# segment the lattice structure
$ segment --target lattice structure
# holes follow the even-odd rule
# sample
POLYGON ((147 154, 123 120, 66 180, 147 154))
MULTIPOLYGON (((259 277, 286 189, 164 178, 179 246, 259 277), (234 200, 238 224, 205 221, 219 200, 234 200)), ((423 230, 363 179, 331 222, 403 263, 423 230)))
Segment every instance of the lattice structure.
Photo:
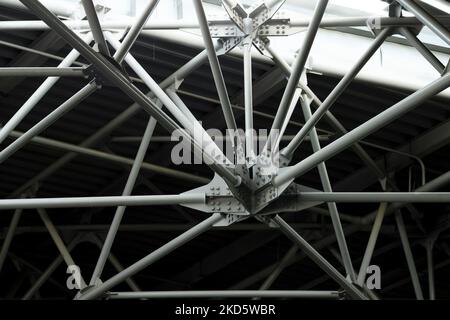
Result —
MULTIPOLYGON (((0 259, 0 270, 6 259, 23 210, 36 209, 61 254, 56 265, 63 261, 69 266, 77 266, 70 252, 78 243, 86 241, 95 243, 101 251, 90 279, 80 277, 76 299, 119 299, 165 297, 282 297, 344 299, 376 299, 381 298, 365 284, 368 271, 385 215, 394 214, 416 298, 423 299, 424 295, 400 208, 405 207, 414 214, 419 215, 415 203, 450 203, 450 193, 437 191, 450 181, 449 171, 413 190, 403 193, 390 173, 367 152, 362 140, 410 112, 450 86, 449 69, 416 36, 425 25, 449 46, 450 40, 447 19, 438 18, 424 10, 418 2, 410 0, 389 1, 389 18, 343 18, 338 21, 323 18, 328 0, 317 0, 312 18, 302 25, 294 25, 288 16, 278 14, 285 0, 256 1, 252 7, 245 7, 235 0, 224 0, 222 4, 230 19, 207 20, 201 0, 192 0, 198 20, 198 25, 177 25, 178 28, 196 28, 200 30, 205 49, 159 84, 129 51, 148 22, 159 1, 151 0, 136 20, 128 25, 103 24, 99 17, 108 14, 108 8, 93 5, 92 0, 81 0, 87 19, 78 22, 76 32, 71 26, 71 21, 61 20, 37 0, 19 0, 73 48, 57 67, 0 67, 0 76, 48 77, 10 119, 2 120, 0 143, 11 137, 16 139, 0 150, 0 165, 30 142, 70 152, 17 190, 9 198, 0 200, 0 210, 16 210, 5 234, 0 259), (295 244, 269 273, 259 290, 183 291, 142 291, 131 277, 209 229, 234 227, 253 219, 285 234, 295 244), (351 130, 347 130, 331 112, 335 103, 382 44, 392 35, 403 35, 441 75, 436 80, 386 109, 351 130), (174 205, 202 212, 207 218, 124 269, 110 253, 127 207, 167 206, 174 205), (373 42, 322 102, 308 84, 308 57, 319 27, 367 26, 374 36, 373 42), (44 198, 35 196, 39 183, 72 159, 76 153, 131 166, 122 194, 118 196, 104 196, 44 198), (136 103, 83 143, 76 145, 39 136, 42 132, 79 104, 104 86, 116 87, 136 103), (183 102, 180 88, 184 80, 205 62, 209 62, 223 115, 228 129, 234 132, 244 129, 245 134, 232 137, 233 155, 224 154, 205 130, 188 105, 183 102), (255 49, 270 59, 287 79, 266 143, 260 153, 255 146, 254 111, 252 53, 255 49), (170 133, 175 130, 201 154, 214 174, 212 180, 181 170, 150 164, 144 160, 157 123, 170 133), (47 208, 87 208, 117 207, 106 237, 102 239, 91 233, 78 233, 68 244, 47 213, 47 208), (335 192, 328 174, 327 161, 347 149, 351 149, 379 181, 382 192, 335 192), (334 266, 296 230, 283 219, 283 214, 315 209, 331 219, 331 230, 339 247, 334 253, 341 263, 344 273, 334 266), (336 283, 333 290, 268 290, 298 250, 308 257, 336 283), (92 143, 109 133, 143 108, 150 116, 134 160, 110 152, 91 149, 92 143), (364 224, 371 226, 369 238, 361 260, 352 259, 346 238, 337 203, 375 203, 380 205, 376 211, 363 218, 347 217, 349 221, 358 221, 355 231, 364 224), (243 51, 244 99, 245 128, 238 127, 218 56, 227 54, 238 46, 243 51), (79 77, 87 84, 24 133, 15 130, 59 79, 55 77, 79 77), (132 195, 140 171, 145 168, 172 178, 193 181, 203 185, 181 194, 132 195), (286 37, 297 32, 305 32, 304 40, 291 66, 270 44, 271 37, 286 37), (278 151, 292 116, 298 108, 304 116, 305 122, 285 147, 278 151), (323 118, 338 132, 324 148, 316 127, 323 118), (302 183, 302 177, 314 168, 318 169, 322 189, 318 190, 302 183), (110 257, 120 271, 109 279, 102 279, 102 272, 110 257), (300 162, 295 156, 299 147, 310 142, 313 152, 300 162), (125 280, 135 292, 113 292, 114 288, 125 280), (72 67, 81 55, 88 63, 72 67), (402 17, 402 8, 412 13, 415 17, 402 17), (267 166, 275 157, 277 165, 267 166), (143 86, 150 90, 148 94, 141 90, 143 86), (325 204, 328 210, 315 208, 325 204), (355 263, 359 263, 359 271, 355 269, 355 263)), ((429 297, 434 299, 433 247, 444 228, 425 233, 422 240, 427 252, 429 297)), ((52 264, 25 294, 26 299, 32 297, 57 266, 52 264)))

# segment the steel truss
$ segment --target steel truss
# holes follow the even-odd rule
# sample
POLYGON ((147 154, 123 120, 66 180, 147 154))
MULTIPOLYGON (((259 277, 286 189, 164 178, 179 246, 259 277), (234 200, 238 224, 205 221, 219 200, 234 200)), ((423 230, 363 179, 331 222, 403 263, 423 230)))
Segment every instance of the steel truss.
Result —
MULTIPOLYGON (((353 68, 343 77, 325 100, 321 101, 307 85, 306 63, 319 27, 366 26, 368 18, 323 18, 328 0, 318 0, 311 20, 303 21, 278 17, 277 12, 285 0, 258 1, 255 6, 246 9, 238 1, 224 0, 222 4, 229 16, 229 20, 207 20, 201 0, 193 0, 198 20, 157 23, 148 20, 159 1, 152 0, 133 24, 128 21, 101 21, 92 0, 82 0, 87 20, 77 23, 78 33, 72 31, 71 21, 62 21, 37 0, 19 0, 43 21, 0 21, 0 30, 35 30, 52 29, 74 48, 55 68, 34 67, 30 68, 0 68, 0 76, 48 77, 11 119, 0 128, 0 142, 11 136, 16 140, 0 151, 0 164, 29 142, 66 151, 66 155, 14 192, 11 199, 0 199, 0 210, 15 210, 0 251, 0 271, 5 260, 23 209, 36 209, 57 247, 60 254, 22 298, 30 299, 60 263, 75 264, 69 252, 81 241, 90 241, 100 247, 101 252, 90 280, 82 278, 81 289, 75 297, 82 300, 101 298, 119 299, 201 297, 269 297, 378 299, 365 285, 366 270, 376 252, 375 246, 385 215, 394 214, 417 299, 424 298, 404 222, 399 210, 403 205, 415 213, 412 203, 450 203, 450 193, 434 191, 450 181, 449 172, 412 192, 400 192, 396 185, 362 147, 362 139, 409 112, 427 100, 450 86, 450 72, 416 36, 417 29, 425 25, 446 43, 450 45, 449 17, 432 17, 416 1, 400 0, 391 3, 390 17, 380 17, 373 42, 353 68), (256 217, 259 221, 284 233, 295 244, 271 274, 261 273, 269 276, 259 290, 189 291, 142 291, 131 277, 184 244, 212 228, 238 225, 249 217, 256 217), (403 35, 441 75, 435 80, 349 132, 331 113, 332 106, 386 39, 395 34, 403 35), (205 62, 209 61, 223 114, 228 128, 238 129, 218 57, 237 46, 243 48, 245 135, 233 139, 234 159, 228 159, 208 136, 199 139, 194 133, 194 129, 206 132, 177 93, 183 79, 205 62), (111 250, 127 206, 147 206, 152 205, 179 205, 205 212, 209 217, 128 267, 123 268, 111 250), (131 167, 121 196, 70 198, 34 198, 32 191, 37 182, 46 178, 80 153, 131 167), (199 28, 206 49, 158 85, 129 51, 143 29, 177 29, 199 28), (79 146, 41 137, 38 135, 107 82, 117 87, 136 102, 79 146), (264 150, 259 155, 253 146, 253 110, 252 59, 251 50, 255 48, 271 58, 286 76, 288 80, 264 150), (215 173, 213 180, 144 162, 145 155, 157 123, 169 131, 178 130, 209 160, 208 164, 215 173), (109 207, 117 207, 105 241, 95 237, 75 237, 67 246, 44 208, 109 207), (317 251, 320 245, 312 245, 286 222, 280 215, 314 208, 323 203, 327 204, 339 250, 334 252, 341 261, 346 274, 341 273, 317 251), (325 161, 350 147, 379 179, 383 192, 333 192, 325 161), (267 290, 286 266, 292 263, 298 250, 315 262, 342 289, 333 291, 287 290, 267 290), (95 144, 138 112, 141 107, 149 114, 148 123, 134 160, 91 148, 95 144), (85 77, 87 85, 27 131, 19 132, 14 129, 31 111, 61 77, 85 77), (141 170, 148 170, 163 175, 200 183, 205 186, 180 194, 131 196, 141 170), (306 30, 306 37, 291 67, 270 45, 269 37, 284 36, 306 30), (370 236, 358 273, 348 248, 346 237, 363 225, 372 225, 370 236), (380 204, 378 211, 358 219, 338 212, 338 202, 372 202, 380 204), (279 154, 277 149, 298 101, 307 121, 279 154), (323 118, 342 135, 323 148, 315 126, 323 118), (293 181, 315 167, 319 169, 323 191, 297 184, 293 181), (307 140, 311 143, 314 153, 300 162, 290 164, 297 149, 307 140), (150 91, 146 94, 137 88, 121 67, 122 62, 127 63, 150 91), (102 272, 108 258, 119 273, 111 278, 101 282, 102 272), (280 167, 268 172, 262 170, 264 161, 275 156, 280 156, 280 167), (115 286, 125 280, 134 292, 111 292, 115 286), (402 17, 399 11, 401 7, 411 12, 415 17, 402 17), (79 66, 76 61, 81 54, 90 64, 79 66), (341 219, 356 224, 356 228, 343 227, 341 219), (212 143, 215 153, 205 147, 212 143), (95 49, 89 45, 94 39, 95 49)), ((429 297, 434 299, 433 248, 437 235, 432 233, 425 243, 429 274, 429 297)))

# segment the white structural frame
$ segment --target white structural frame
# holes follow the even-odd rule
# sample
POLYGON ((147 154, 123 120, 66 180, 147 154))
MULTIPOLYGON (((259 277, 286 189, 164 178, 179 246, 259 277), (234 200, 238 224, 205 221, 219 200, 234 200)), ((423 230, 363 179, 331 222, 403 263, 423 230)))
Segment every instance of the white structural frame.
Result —
MULTIPOLYGON (((450 33, 446 27, 450 24, 448 17, 433 17, 412 0, 395 0, 390 6, 409 10, 415 17, 392 16, 379 18, 379 29, 371 29, 376 35, 371 45, 351 70, 344 76, 323 103, 307 85, 303 76, 307 59, 318 29, 322 27, 365 26, 368 17, 331 19, 323 17, 328 1, 318 0, 313 16, 307 21, 290 21, 290 27, 306 27, 306 37, 291 67, 270 45, 271 34, 260 33, 263 27, 279 23, 274 13, 284 4, 283 0, 259 1, 254 7, 245 9, 238 1, 222 1, 231 19, 220 23, 236 30, 235 36, 215 35, 210 30, 219 22, 208 21, 201 0, 193 0, 198 20, 157 23, 148 20, 159 1, 152 0, 134 23, 127 21, 110 21, 102 25, 91 0, 82 0, 87 18, 76 33, 71 30, 71 22, 61 20, 37 0, 19 0, 43 21, 0 21, 0 30, 35 30, 52 29, 74 48, 57 68, 0 68, 0 76, 83 77, 90 79, 86 86, 24 133, 13 130, 59 78, 49 78, 0 130, 0 143, 9 135, 17 139, 0 151, 0 164, 29 142, 64 150, 69 153, 13 193, 13 199, 0 199, 0 210, 16 210, 0 253, 0 271, 23 209, 36 209, 43 220, 61 255, 25 297, 30 297, 60 262, 74 264, 70 254, 73 244, 65 245, 44 209, 50 208, 103 207, 113 206, 117 208, 94 271, 89 282, 84 282, 76 298, 83 300, 101 298, 121 299, 142 298, 217 297, 271 297, 376 299, 375 295, 364 285, 365 271, 374 253, 375 245, 384 216, 396 211, 396 219, 417 298, 423 297, 403 221, 398 211, 401 206, 419 202, 450 203, 450 193, 434 191, 450 180, 449 172, 412 192, 401 192, 363 148, 361 140, 412 110, 450 86, 450 72, 417 38, 410 28, 426 25, 449 45, 450 33), (110 292, 114 287, 199 235, 214 227, 238 224, 248 216, 255 216, 262 222, 276 227, 333 279, 343 291, 267 291, 268 284, 261 291, 153 292, 139 291, 135 282, 128 282, 136 292, 110 292), (235 160, 211 154, 203 147, 212 141, 210 137, 200 140, 193 134, 191 123, 204 130, 177 94, 177 84, 203 63, 209 62, 228 129, 238 129, 217 55, 238 45, 243 45, 245 129, 253 129, 252 54, 253 46, 266 53, 289 79, 270 132, 272 136, 289 123, 293 108, 300 102, 306 121, 297 134, 280 154, 283 163, 279 169, 262 177, 250 174, 265 158, 278 155, 275 144, 268 143, 260 155, 253 148, 253 133, 234 139, 235 160), (334 103, 385 40, 394 34, 402 34, 440 74, 437 79, 349 132, 330 112, 334 103), (179 205, 194 208, 207 213, 209 217, 109 279, 99 282, 127 206, 147 206, 152 205, 179 205), (47 177, 79 153, 132 166, 122 196, 70 198, 35 198, 23 195, 40 180, 47 177), (106 80, 127 94, 135 103, 79 146, 41 137, 40 133, 96 91, 106 80), (129 52, 141 31, 145 29, 177 29, 200 28, 205 49, 158 85, 129 52), (143 162, 157 122, 169 131, 179 130, 210 160, 208 164, 217 176, 211 181, 191 174, 143 162), (339 249, 339 254, 346 271, 343 275, 280 216, 288 200, 299 208, 310 208, 322 203, 327 203, 339 249), (385 192, 333 192, 327 171, 326 161, 347 148, 351 148, 377 176, 385 192), (379 211, 367 219, 373 227, 359 273, 355 271, 347 246, 345 233, 337 207, 338 202, 380 202, 379 211), (134 160, 92 149, 92 145, 135 114, 142 108, 149 113, 149 120, 134 160), (206 186, 182 194, 131 196, 140 171, 146 169, 177 178, 200 182, 206 186), (322 148, 315 125, 323 118, 343 135, 322 148), (295 184, 294 180, 315 167, 319 169, 323 192, 295 184), (315 153, 297 163, 289 164, 295 151, 308 136, 315 153), (117 65, 126 62, 150 90, 147 94, 138 89, 117 65), (72 67, 79 54, 89 61, 90 66, 72 67), (228 193, 216 195, 207 191, 207 185, 226 189, 228 193), (120 43, 116 36, 128 28, 125 37, 120 43), (228 209, 220 201, 234 202, 228 209), (236 159, 244 159, 244 164, 233 164, 236 159), (221 38, 215 47, 213 37, 221 38), (96 44, 95 49, 88 44, 93 40, 96 44), (108 44, 116 50, 111 53, 108 44)), ((433 270, 432 245, 427 245, 429 268, 433 270)), ((430 297, 434 298, 434 278, 430 276, 430 297)))

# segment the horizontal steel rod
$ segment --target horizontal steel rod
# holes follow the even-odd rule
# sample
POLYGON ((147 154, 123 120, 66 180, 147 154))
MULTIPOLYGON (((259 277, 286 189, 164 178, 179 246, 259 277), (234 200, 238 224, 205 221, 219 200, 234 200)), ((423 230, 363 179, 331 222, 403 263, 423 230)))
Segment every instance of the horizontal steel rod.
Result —
MULTIPOLYGON (((140 143, 142 138, 137 136, 118 136, 113 138, 109 141, 119 143, 140 143)), ((182 140, 182 139, 178 137, 166 136, 152 136, 152 142, 178 142, 182 140)), ((230 136, 218 136, 214 137, 214 141, 219 142, 226 141, 230 141, 232 140, 230 136)), ((283 135, 280 140, 283 141, 290 141, 295 135, 283 135)), ((318 136, 319 141, 329 141, 330 137, 326 135, 318 136)), ((266 137, 258 137, 254 139, 257 141, 266 141, 266 137)), ((304 140, 308 141, 311 139, 307 136, 304 140)))
MULTIPOLYGON (((403 17, 399 18, 393 17, 362 16, 360 17, 332 17, 323 18, 319 26, 323 28, 342 27, 366 27, 368 22, 378 21, 381 27, 420 26, 424 24, 415 17, 403 17)), ((194 20, 174 20, 172 21, 152 21, 144 23, 143 30, 165 30, 188 29, 199 29, 198 21, 194 20)), ((12 30, 16 31, 25 30, 47 30, 51 28, 41 20, 16 20, 14 21, 0 21, 0 30, 12 30)), ((104 30, 123 30, 131 27, 134 21, 131 19, 116 19, 112 20, 100 21, 101 25, 104 30)), ((67 20, 63 23, 70 28, 77 28, 81 30, 89 30, 89 23, 85 20, 77 21, 67 20)), ((300 18, 293 18, 289 21, 291 27, 308 27, 311 21, 310 19, 300 18)), ((435 17, 443 26, 450 26, 450 17, 446 15, 439 15, 435 17)), ((208 18, 209 23, 212 27, 216 23, 233 25, 233 22, 228 20, 216 20, 208 18)))
MULTIPOLYGON (((159 231, 182 231, 195 226, 190 223, 146 223, 144 224, 123 224, 119 226, 119 231, 126 232, 136 232, 159 231)), ((60 224, 55 226, 61 231, 78 231, 82 232, 87 231, 92 231, 103 234, 108 231, 110 224, 82 224, 78 225, 68 224, 60 224)), ((257 223, 247 223, 241 222, 241 223, 228 226, 216 226, 214 230, 240 230, 238 231, 271 230, 276 231, 265 224, 257 223)), ((33 226, 30 225, 26 226, 17 226, 15 234, 34 233, 43 233, 47 232, 46 228, 42 226, 33 226)), ((313 223, 291 223, 292 227, 296 229, 319 229, 323 227, 319 224, 313 223)), ((0 228, 0 239, 5 239, 9 228, 0 228)), ((167 214, 172 214, 172 212, 167 212, 167 214)))
POLYGON ((252 298, 256 297, 265 298, 294 298, 317 299, 337 299, 341 296, 338 291, 313 291, 291 290, 224 290, 192 291, 186 290, 188 291, 164 291, 130 292, 111 292, 107 294, 110 299, 146 299, 185 298, 252 298))
POLYGON ((4 68, 0 68, 0 77, 55 77, 87 77, 84 71, 84 68, 78 67, 67 67, 63 68, 51 67, 6 67, 4 68))
POLYGON ((305 192, 298 195, 302 201, 313 201, 336 202, 347 202, 351 203, 372 202, 378 203, 379 202, 399 202, 422 203, 450 203, 450 192, 305 192))
POLYGON ((176 195, 156 195, 134 196, 115 196, 93 197, 79 197, 57 198, 44 198, 22 199, 4 199, 0 200, 0 210, 13 209, 20 208, 24 209, 41 208, 61 208, 84 207, 99 207, 122 206, 137 206, 160 205, 185 204, 201 204, 205 203, 205 194, 200 194, 176 195))
POLYGON ((80 296, 79 300, 89 300, 96 299, 104 293, 123 281, 152 264, 181 246, 203 233, 207 231, 215 224, 223 220, 222 215, 214 214, 172 240, 122 271, 98 286, 93 288, 80 296))

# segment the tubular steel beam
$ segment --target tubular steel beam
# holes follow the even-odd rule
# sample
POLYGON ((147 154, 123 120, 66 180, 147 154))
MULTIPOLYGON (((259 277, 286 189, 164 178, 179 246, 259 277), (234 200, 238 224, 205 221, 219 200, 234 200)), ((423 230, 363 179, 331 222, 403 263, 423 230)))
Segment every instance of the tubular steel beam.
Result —
POLYGON ((217 90, 225 119, 228 129, 232 130, 237 133, 237 127, 231 104, 226 87, 222 72, 214 47, 210 33, 208 23, 201 0, 193 0, 193 2, 203 39, 204 44, 207 52, 210 65, 214 80, 217 90))
MULTIPOLYGON (((49 147, 51 148, 55 148, 89 156, 104 160, 133 166, 134 161, 133 159, 109 153, 96 150, 67 143, 52 139, 36 136, 31 139, 30 142, 49 147)), ((203 184, 207 183, 211 180, 209 179, 198 175, 192 174, 178 170, 165 167, 146 162, 142 163, 142 169, 164 175, 176 178, 203 184)), ((25 134, 16 131, 12 131, 10 135, 14 137, 19 138, 25 134)), ((44 171, 48 173, 48 170, 44 171)))
POLYGON ((436 57, 416 36, 410 29, 406 28, 401 28, 400 33, 408 40, 410 44, 414 46, 419 52, 440 74, 443 74, 445 70, 445 66, 436 57))
MULTIPOLYGON (((35 282, 30 289, 29 288, 23 296, 22 295, 22 300, 30 300, 33 296, 46 281, 50 278, 53 273, 59 266, 64 260, 62 255, 58 255, 44 271, 41 275, 35 282)), ((79 233, 67 246, 68 253, 70 253, 74 247, 78 244, 81 237, 79 233)))
POLYGON ((44 198, 22 199, 4 199, 0 200, 0 210, 13 209, 20 208, 24 209, 41 208, 59 208, 92 207, 126 206, 137 206, 160 205, 185 204, 203 204, 205 201, 205 194, 199 194, 163 195, 131 196, 117 196, 95 197, 80 197, 58 198, 44 198))
MULTIPOLYGON (((100 129, 81 143, 79 147, 88 147, 94 145, 107 136, 115 129, 131 118, 139 112, 142 108, 136 102, 122 112, 100 129)), ((11 197, 17 196, 24 191, 37 182, 43 180, 76 157, 79 154, 75 152, 70 152, 53 163, 14 191, 10 196, 11 197)), ((163 89, 166 88, 176 81, 184 78, 205 62, 207 59, 207 55, 205 50, 203 50, 184 65, 159 84, 163 89)), ((209 181, 205 180, 199 183, 208 183, 209 181)), ((152 96, 151 92, 146 95, 152 96)))
MULTIPOLYGON (((243 53, 244 83, 244 96, 245 118, 245 131, 246 153, 246 157, 248 162, 253 162, 256 155, 255 152, 254 140, 253 119, 253 98, 252 69, 252 58, 251 54, 252 46, 252 36, 250 35, 244 39, 243 43, 243 47, 244 55, 243 53)), ((252 26, 253 22, 251 18, 244 19, 244 23, 250 34, 252 33, 252 26)))
POLYGON ((178 298, 252 298, 256 297, 265 298, 289 298, 312 299, 339 299, 341 295, 338 291, 317 291, 287 290, 243 290, 203 291, 191 291, 188 290, 184 291, 173 291, 127 292, 112 292, 108 293, 108 298, 113 299, 155 299, 178 298))
MULTIPOLYGON (((148 122, 133 164, 124 189, 121 196, 130 196, 135 184, 146 153, 154 130, 156 125, 156 122, 152 116, 148 122)), ((94 285, 98 278, 100 278, 105 264, 110 252, 113 243, 122 219, 126 209, 126 206, 119 206, 116 211, 109 230, 101 250, 101 252, 90 281, 90 285, 94 285)))
MULTIPOLYGON (((191 113, 187 107, 183 109, 184 105, 177 105, 171 98, 153 79, 131 54, 127 54, 124 59, 127 63, 145 83, 151 91, 166 107, 169 111, 190 134, 194 140, 196 140, 199 145, 204 146, 211 144, 211 145, 215 145, 207 133, 191 113), (201 131, 200 140, 196 133, 201 131), (189 113, 188 116, 184 113, 189 113)), ((120 48, 121 44, 109 31, 106 35, 108 42, 116 49, 120 48)), ((215 152, 216 157, 214 157, 219 163, 223 163, 225 156, 219 148, 215 148, 215 152), (223 159, 216 159, 221 156, 223 159)))
POLYGON ((2 269, 11 243, 13 238, 18 224, 22 213, 22 209, 16 209, 13 215, 10 223, 8 229, 6 236, 2 244, 1 250, 0 253, 0 273, 2 269))
MULTIPOLYGON (((382 28, 387 27, 419 27, 424 24, 415 17, 404 17, 368 16, 360 16, 356 17, 326 17, 322 19, 319 26, 323 28, 348 27, 367 27, 368 22, 377 21, 382 28)), ((163 20, 146 22, 142 29, 145 30, 163 30, 192 29, 199 28, 199 22, 194 20, 183 19, 170 21, 163 20)), ((6 31, 9 30, 19 31, 24 30, 47 30, 51 28, 41 20, 17 20, 13 21, 0 21, 0 30, 6 31)), ((126 30, 133 26, 133 21, 129 19, 115 19, 113 20, 105 20, 100 21, 103 28, 110 30, 126 30)), ((66 20, 62 22, 71 29, 75 28, 85 29, 89 28, 89 22, 85 20, 78 21, 70 20, 66 20)), ((307 18, 291 18, 289 25, 292 27, 308 27, 311 23, 311 19, 307 18)), ((438 15, 434 18, 444 26, 450 27, 450 17, 447 15, 438 15)), ((220 20, 219 21, 221 25, 226 24, 233 27, 233 22, 220 20)), ((209 19, 211 26, 217 22, 213 19, 209 19)))
MULTIPOLYGON (((143 109, 156 119, 158 123, 170 132, 177 129, 186 137, 187 141, 192 141, 191 137, 183 130, 181 130, 178 124, 166 114, 159 109, 155 102, 151 100, 136 87, 129 80, 115 65, 106 58, 96 52, 91 48, 82 42, 78 36, 66 26, 53 14, 37 1, 31 0, 19 0, 43 20, 51 26, 53 30, 59 34, 71 45, 76 49, 88 60, 95 65, 99 72, 120 89, 133 100, 139 104, 143 109)), ((241 180, 227 168, 221 164, 216 163, 215 160, 209 157, 208 161, 208 165, 228 182, 236 186, 240 184, 241 180)), ((202 149, 198 144, 194 143, 194 147, 202 149)), ((205 157, 209 155, 202 152, 205 157)), ((213 53, 216 54, 212 46, 213 53)))
POLYGON ((303 192, 299 194, 301 201, 312 201, 335 202, 362 203, 361 202, 394 202, 427 203, 427 202, 434 203, 450 203, 450 192, 303 192))
POLYGON ((95 83, 91 82, 80 90, 74 95, 49 114, 40 121, 26 132, 19 138, 14 141, 0 152, 0 164, 6 160, 27 143, 35 136, 39 134, 58 119, 73 108, 79 103, 96 91, 97 87, 95 83))
MULTIPOLYGON (((356 275, 353 267, 352 262, 340 219, 336 203, 332 202, 327 203, 339 248, 343 264, 347 274, 353 282, 356 280, 356 275)), ((323 190, 326 192, 332 192, 332 188, 325 162, 321 162, 318 166, 319 173, 323 190)), ((316 129, 313 126, 309 134, 311 138, 311 143, 313 152, 318 152, 321 148, 316 129)), ((305 120, 307 121, 312 117, 310 106, 309 107, 310 101, 305 100, 307 99, 305 96, 300 100, 305 120)))
POLYGON ((287 113, 302 73, 318 30, 320 22, 324 14, 328 1, 329 0, 319 0, 316 5, 313 17, 307 31, 303 45, 292 67, 292 71, 285 90, 269 134, 268 142, 272 140, 270 139, 280 130, 287 113))
POLYGON ((298 246, 294 244, 286 253, 275 268, 274 268, 272 272, 261 285, 258 290, 265 290, 269 289, 284 269, 286 268, 288 261, 292 260, 292 259, 296 254, 298 250, 298 246))
POLYGON ((369 238, 360 268, 358 275, 357 282, 361 287, 363 285, 366 278, 367 272, 367 268, 369 267, 375 248, 376 243, 382 224, 386 212, 387 204, 388 203, 382 202, 379 207, 369 238))
POLYGON ((327 97, 296 135, 294 139, 282 150, 282 154, 291 157, 295 151, 309 132, 319 121, 335 102, 338 98, 351 83, 359 72, 366 64, 383 43, 387 37, 391 34, 392 30, 390 28, 386 28, 379 33, 366 51, 357 62, 346 74, 327 97))
POLYGON ((450 32, 435 18, 423 9, 416 1, 408 0, 397 0, 403 7, 415 15, 415 17, 419 20, 425 25, 429 27, 433 32, 445 42, 450 46, 450 32))
POLYGON ((416 267, 413 255, 412 254, 411 248, 405 226, 402 214, 399 209, 395 214, 395 218, 402 245, 405 255, 412 282, 417 300, 424 300, 424 298, 416 267))
POLYGON ((13 76, 22 77, 86 77, 84 70, 84 68, 78 67, 8 67, 4 68, 0 68, 0 77, 9 77, 13 76))
POLYGON ((134 23, 125 37, 122 42, 122 46, 119 48, 115 54, 115 59, 120 63, 124 58, 129 51, 139 35, 146 23, 152 13, 156 7, 160 0, 149 0, 146 6, 143 10, 141 14, 134 23))
POLYGON ((199 235, 207 231, 215 224, 222 220, 222 216, 218 214, 214 214, 200 223, 185 232, 143 258, 98 286, 94 287, 83 294, 77 299, 84 300, 91 300, 97 298, 107 291, 131 276, 147 267, 199 235))
MULTIPOLYGON (((53 77, 45 80, 39 87, 28 99, 15 113, 4 125, 0 130, 0 144, 6 139, 8 135, 23 119, 36 105, 44 96, 54 85, 59 79, 58 77, 53 77)), ((64 59, 58 66, 58 68, 64 68, 68 67, 73 64, 80 54, 74 48, 64 59)), ((86 43, 90 43, 92 40, 92 34, 88 33, 83 39, 86 43)))
POLYGON ((279 173, 273 180, 273 184, 277 186, 293 179, 310 170, 321 162, 325 161, 355 143, 361 140, 372 133, 378 130, 412 110, 432 96, 448 88, 450 84, 450 74, 446 74, 420 90, 419 90, 382 112, 325 147, 318 152, 313 154, 294 166, 286 168, 279 173))
POLYGON ((345 277, 337 270, 318 252, 280 217, 278 215, 270 219, 270 221, 277 225, 284 234, 290 239, 311 259, 334 280, 354 299, 363 300, 367 300, 367 297, 357 288, 354 285, 347 281, 345 277))
MULTIPOLYGON (((41 208, 37 208, 39 215, 47 228, 50 235, 67 265, 67 266, 76 265, 72 257, 68 248, 62 239, 53 223, 50 219, 45 209, 41 208)), ((83 279, 80 274, 80 279, 81 283, 79 283, 80 287, 83 288, 87 285, 83 279)))
POLYGON ((110 56, 110 52, 107 44, 105 40, 102 28, 99 21, 97 13, 92 0, 81 0, 89 25, 95 41, 97 43, 98 49, 100 53, 106 56, 110 56))

